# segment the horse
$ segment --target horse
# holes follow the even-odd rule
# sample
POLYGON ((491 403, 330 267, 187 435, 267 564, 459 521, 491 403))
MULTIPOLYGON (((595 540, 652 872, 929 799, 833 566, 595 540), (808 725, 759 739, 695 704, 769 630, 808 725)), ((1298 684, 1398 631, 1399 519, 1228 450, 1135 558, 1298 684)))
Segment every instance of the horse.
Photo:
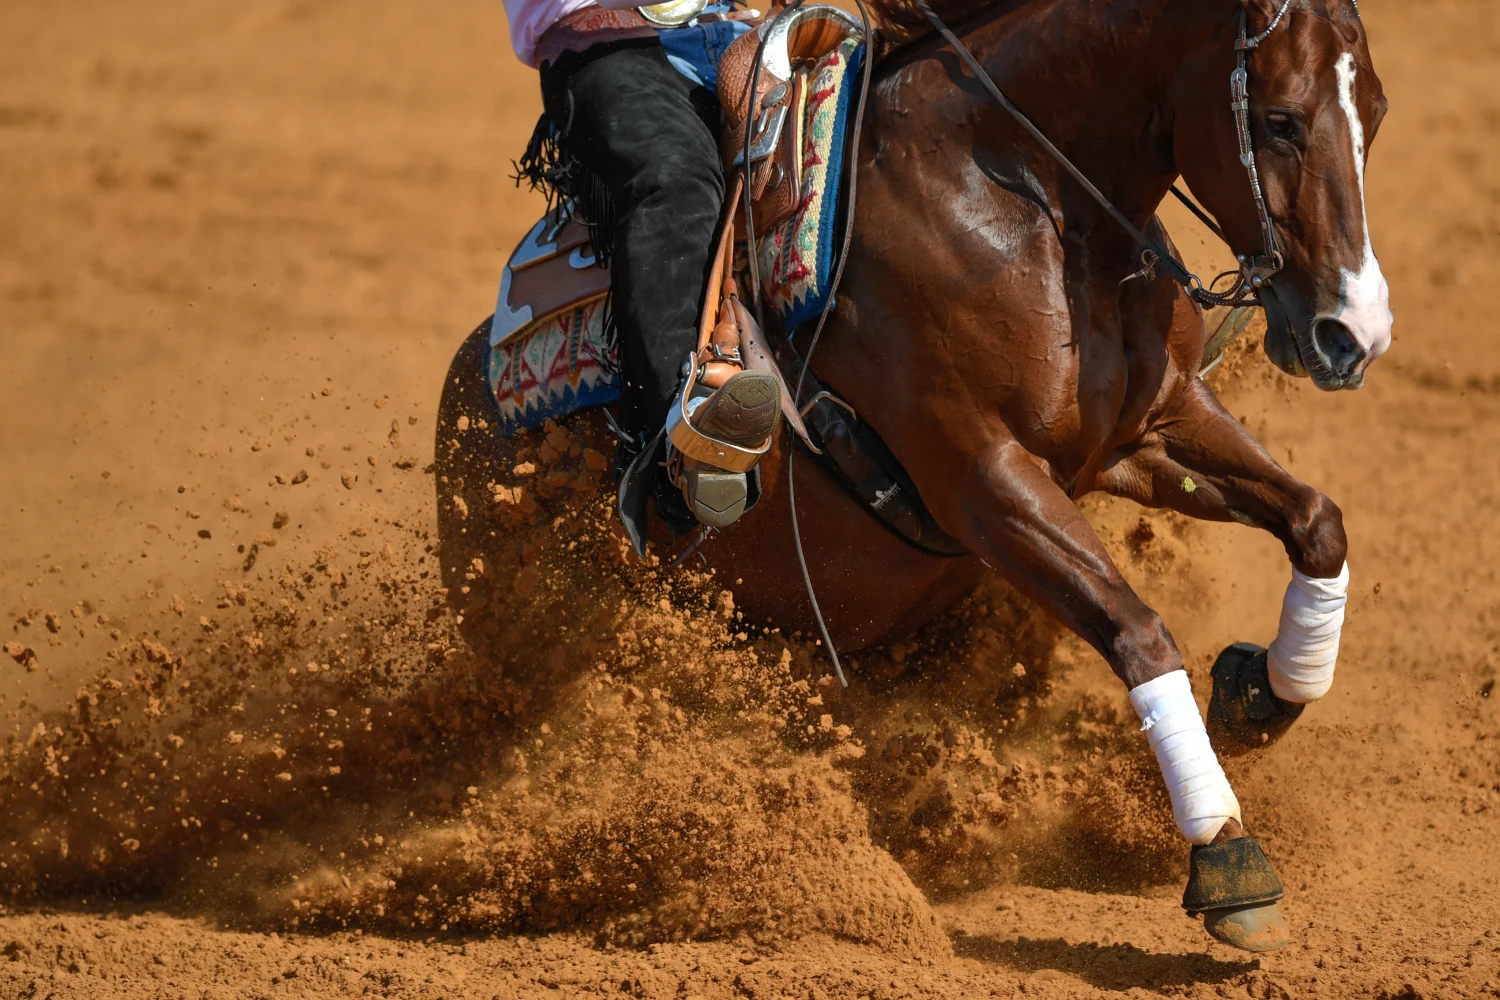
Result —
MULTIPOLYGON (((1355 0, 932 0, 870 0, 891 43, 874 70, 855 162, 859 195, 842 285, 810 370, 871 424, 905 469, 937 524, 970 552, 947 559, 919 551, 882 526, 811 462, 785 430, 761 465, 761 501, 703 550, 736 581, 735 600, 749 614, 808 631, 815 625, 798 568, 787 476, 799 470, 794 495, 809 575, 835 646, 851 651, 885 642, 934 619, 994 571, 1097 649, 1129 691, 1167 781, 1178 827, 1193 846, 1185 905, 1218 940, 1255 952, 1286 944, 1279 880, 1245 827, 1187 684, 1182 658, 1162 618, 1131 589, 1075 503, 1097 491, 1206 520, 1241 522, 1280 539, 1294 572, 1271 651, 1236 643, 1215 663, 1211 718, 1223 753, 1272 744, 1331 682, 1347 584, 1347 542, 1338 505, 1279 466, 1198 376, 1206 337, 1202 308, 1164 268, 1143 268, 1137 240, 995 101, 973 68, 981 68, 1132 225, 1171 252, 1156 209, 1181 177, 1245 264, 1268 316, 1264 351, 1278 368, 1328 391, 1356 389, 1390 342, 1389 292, 1372 247, 1364 200, 1365 161, 1387 107, 1355 0), (927 28, 930 20, 953 21, 973 65, 927 28)), ((495 407, 484 374, 487 322, 456 353, 440 404, 437 461, 444 567, 463 564, 461 509, 486 508, 481 486, 505 460, 505 441, 472 433, 459 448, 452 429, 495 407)), ((573 418, 603 437, 598 411, 573 418)))

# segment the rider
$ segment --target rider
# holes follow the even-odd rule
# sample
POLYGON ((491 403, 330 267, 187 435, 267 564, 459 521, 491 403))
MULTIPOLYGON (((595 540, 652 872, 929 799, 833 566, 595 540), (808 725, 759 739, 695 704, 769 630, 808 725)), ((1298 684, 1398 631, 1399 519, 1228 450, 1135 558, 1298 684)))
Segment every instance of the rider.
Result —
MULTIPOLYGON (((664 453, 663 423, 684 379, 684 359, 697 347, 699 320, 726 191, 718 144, 717 63, 728 44, 748 30, 756 12, 701 0, 674 0, 648 7, 627 7, 615 0, 504 0, 515 52, 522 62, 540 69, 544 113, 519 167, 521 176, 570 204, 589 225, 596 255, 611 266, 611 321, 618 338, 624 384, 621 403, 622 461, 621 512, 636 535, 664 453)), ((688 406, 692 425, 705 434, 749 449, 761 445, 773 431, 780 402, 778 382, 769 373, 740 371, 715 392, 698 389, 688 406)), ((680 527, 693 523, 672 489, 656 489, 657 509, 680 527)))

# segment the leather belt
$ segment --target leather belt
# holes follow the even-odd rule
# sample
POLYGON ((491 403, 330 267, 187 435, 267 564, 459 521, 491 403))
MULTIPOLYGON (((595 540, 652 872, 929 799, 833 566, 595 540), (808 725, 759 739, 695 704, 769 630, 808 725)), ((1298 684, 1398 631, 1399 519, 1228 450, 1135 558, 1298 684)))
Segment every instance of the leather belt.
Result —
MULTIPOLYGON (((659 31, 672 30, 673 26, 652 24, 634 8, 612 9, 591 6, 562 17, 543 33, 537 44, 536 59, 538 65, 554 61, 565 52, 581 52, 595 45, 630 39, 656 37, 659 31)), ((750 10, 739 9, 725 13, 703 13, 683 24, 719 21, 753 21, 756 17, 750 10)))
POLYGON ((553 62, 565 52, 581 52, 594 45, 629 39, 655 37, 657 29, 633 8, 613 10, 590 6, 564 16, 547 29, 537 41, 536 58, 538 65, 553 62))

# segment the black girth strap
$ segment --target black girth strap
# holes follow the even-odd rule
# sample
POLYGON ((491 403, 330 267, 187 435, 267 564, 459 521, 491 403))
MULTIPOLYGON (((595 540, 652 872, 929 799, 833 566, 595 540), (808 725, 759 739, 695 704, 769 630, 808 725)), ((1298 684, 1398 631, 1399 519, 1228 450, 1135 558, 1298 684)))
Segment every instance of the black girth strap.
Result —
POLYGON ((875 430, 817 380, 811 371, 803 371, 802 361, 785 341, 776 349, 777 361, 789 382, 800 374, 806 399, 804 421, 817 452, 813 452, 820 466, 854 500, 893 535, 926 555, 952 558, 971 554, 969 549, 944 531, 937 523, 923 503, 912 480, 875 430))

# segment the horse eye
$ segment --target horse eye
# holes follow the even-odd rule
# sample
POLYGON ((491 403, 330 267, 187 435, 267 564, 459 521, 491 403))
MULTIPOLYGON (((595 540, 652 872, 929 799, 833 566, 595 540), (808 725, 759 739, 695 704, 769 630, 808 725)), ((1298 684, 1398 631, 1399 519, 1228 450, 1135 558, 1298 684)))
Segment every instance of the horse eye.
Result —
POLYGON ((1289 142, 1295 142, 1300 135, 1300 123, 1295 115, 1287 112, 1271 112, 1266 115, 1265 121, 1268 134, 1274 139, 1289 142))

